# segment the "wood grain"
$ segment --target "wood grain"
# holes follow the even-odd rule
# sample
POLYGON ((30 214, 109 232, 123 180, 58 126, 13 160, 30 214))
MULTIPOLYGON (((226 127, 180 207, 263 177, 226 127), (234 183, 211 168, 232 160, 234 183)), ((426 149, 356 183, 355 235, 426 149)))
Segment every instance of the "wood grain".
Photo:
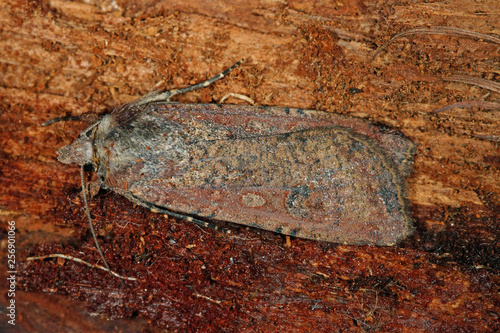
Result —
MULTIPOLYGON (((0 26, 0 221, 5 232, 8 220, 17 222, 18 288, 32 293, 18 292, 17 332, 36 332, 48 327, 63 327, 66 332, 127 330, 130 321, 101 326, 83 312, 71 311, 77 299, 86 303, 89 311, 110 318, 128 318, 145 329, 167 328, 173 331, 369 331, 493 331, 500 328, 499 268, 500 174, 500 118, 498 109, 453 109, 433 115, 432 111, 452 103, 470 101, 498 102, 499 93, 466 83, 445 81, 445 76, 467 76, 499 82, 499 45, 494 42, 447 35, 413 35, 396 40, 373 60, 374 51, 394 34, 409 29, 442 26, 456 27, 499 37, 499 12, 495 1, 398 1, 228 1, 208 2, 178 1, 1 1, 0 26), (99 263, 79 197, 78 167, 63 167, 56 159, 56 149, 73 141, 80 131, 100 115, 155 88, 176 88, 203 81, 244 57, 245 63, 228 77, 207 88, 176 97, 177 102, 214 103, 229 92, 249 96, 259 105, 308 108, 363 117, 395 127, 418 144, 414 170, 407 187, 417 230, 413 236, 397 247, 348 246, 293 239, 289 248, 278 234, 231 225, 232 237, 147 211, 110 192, 100 192, 90 203, 109 266, 123 274, 141 277, 142 282, 126 282, 74 262, 51 260, 26 264, 23 259, 32 254, 66 253, 99 263), (45 128, 39 125, 56 116, 87 114, 85 121, 57 123, 45 128), (46 315, 36 308, 60 309, 46 315), (69 295, 62 298, 46 294, 69 295)), ((2 283, 2 310, 9 302, 2 283)), ((1 254, 6 259, 6 241, 3 236, 1 254)), ((227 103, 246 103, 231 97, 227 103)))

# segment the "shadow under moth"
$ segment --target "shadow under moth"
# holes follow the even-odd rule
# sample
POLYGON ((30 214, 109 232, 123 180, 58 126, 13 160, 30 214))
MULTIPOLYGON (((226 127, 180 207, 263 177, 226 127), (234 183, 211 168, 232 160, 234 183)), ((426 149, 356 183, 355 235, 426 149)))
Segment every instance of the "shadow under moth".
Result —
POLYGON ((409 173, 415 145, 397 130, 362 119, 328 112, 292 108, 210 104, 182 104, 169 101, 170 97, 206 86, 223 77, 242 62, 238 62, 234 66, 205 82, 182 89, 150 93, 133 102, 119 107, 83 131, 75 142, 58 150, 58 161, 67 164, 75 163, 81 166, 92 166, 99 176, 93 188, 107 188, 146 208, 203 225, 209 225, 206 220, 216 219, 272 231, 286 235, 322 241, 352 244, 394 245, 412 232, 412 224, 406 199, 405 180, 409 173))

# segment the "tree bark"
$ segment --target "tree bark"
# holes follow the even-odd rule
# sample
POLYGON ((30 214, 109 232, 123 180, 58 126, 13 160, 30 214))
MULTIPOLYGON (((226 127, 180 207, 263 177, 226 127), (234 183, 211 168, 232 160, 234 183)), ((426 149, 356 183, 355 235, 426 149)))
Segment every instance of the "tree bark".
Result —
MULTIPOLYGON (((137 331, 150 325, 149 331, 164 327, 174 331, 388 331, 492 331, 500 329, 499 266, 500 195, 499 44, 498 1, 349 1, 339 2, 303 1, 116 1, 3 1, 0 16, 0 154, 0 219, 5 237, 1 244, 2 268, 7 268, 7 222, 15 220, 18 269, 16 332, 36 332, 45 329, 67 331, 137 331), (294 107, 342 113, 365 118, 397 128, 418 145, 408 189, 416 231, 411 237, 395 247, 350 246, 292 239, 290 248, 278 234, 230 224, 231 236, 147 211, 111 192, 102 191, 91 200, 90 207, 108 263, 123 275, 141 277, 139 283, 115 279, 105 272, 63 259, 25 262, 26 256, 65 253, 92 263, 100 263, 89 232, 80 193, 79 168, 61 165, 56 159, 57 149, 71 142, 99 116, 156 88, 177 88, 201 82, 242 59, 246 61, 229 76, 208 87, 173 98, 183 103, 216 103, 229 92, 250 96, 257 105, 294 107), (462 32, 418 33, 397 39, 373 59, 376 49, 397 33, 416 28, 434 29, 445 25, 489 35, 477 38, 462 32), (86 114, 82 121, 57 123, 42 128, 40 124, 55 117, 86 114), (135 318, 112 325, 85 313, 77 300, 84 301, 90 312, 106 318, 135 318), (461 106, 436 113, 431 112, 456 102, 461 106)), ((0 287, 2 308, 8 306, 7 288, 0 287)), ((232 96, 227 103, 248 103, 232 96)), ((0 328, 12 328, 3 318, 0 328)))

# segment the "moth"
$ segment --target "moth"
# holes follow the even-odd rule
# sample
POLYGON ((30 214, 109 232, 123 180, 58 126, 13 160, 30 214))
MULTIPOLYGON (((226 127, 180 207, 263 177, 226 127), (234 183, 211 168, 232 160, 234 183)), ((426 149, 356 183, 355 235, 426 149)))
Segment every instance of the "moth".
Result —
POLYGON ((409 175, 415 145, 400 132, 364 119, 320 111, 281 107, 263 107, 211 104, 182 104, 169 101, 172 96, 207 86, 226 75, 237 66, 239 62, 220 74, 204 82, 186 88, 160 92, 151 92, 131 103, 120 106, 83 131, 75 142, 58 150, 58 161, 67 164, 75 163, 81 166, 91 166, 99 175, 94 187, 109 189, 146 208, 207 226, 209 220, 221 220, 302 238, 347 244, 371 244, 383 246, 394 245, 412 232, 412 223, 406 198, 405 178, 409 175))

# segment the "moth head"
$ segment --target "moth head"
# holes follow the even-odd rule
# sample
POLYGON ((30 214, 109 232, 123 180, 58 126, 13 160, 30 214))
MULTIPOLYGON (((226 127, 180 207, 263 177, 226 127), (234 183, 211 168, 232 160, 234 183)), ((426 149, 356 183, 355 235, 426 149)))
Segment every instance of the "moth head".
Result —
POLYGON ((71 164, 75 163, 79 165, 88 166, 95 167, 95 163, 93 160, 93 147, 92 143, 96 127, 96 123, 81 133, 77 140, 69 145, 60 148, 57 152, 59 161, 65 164, 71 164))

